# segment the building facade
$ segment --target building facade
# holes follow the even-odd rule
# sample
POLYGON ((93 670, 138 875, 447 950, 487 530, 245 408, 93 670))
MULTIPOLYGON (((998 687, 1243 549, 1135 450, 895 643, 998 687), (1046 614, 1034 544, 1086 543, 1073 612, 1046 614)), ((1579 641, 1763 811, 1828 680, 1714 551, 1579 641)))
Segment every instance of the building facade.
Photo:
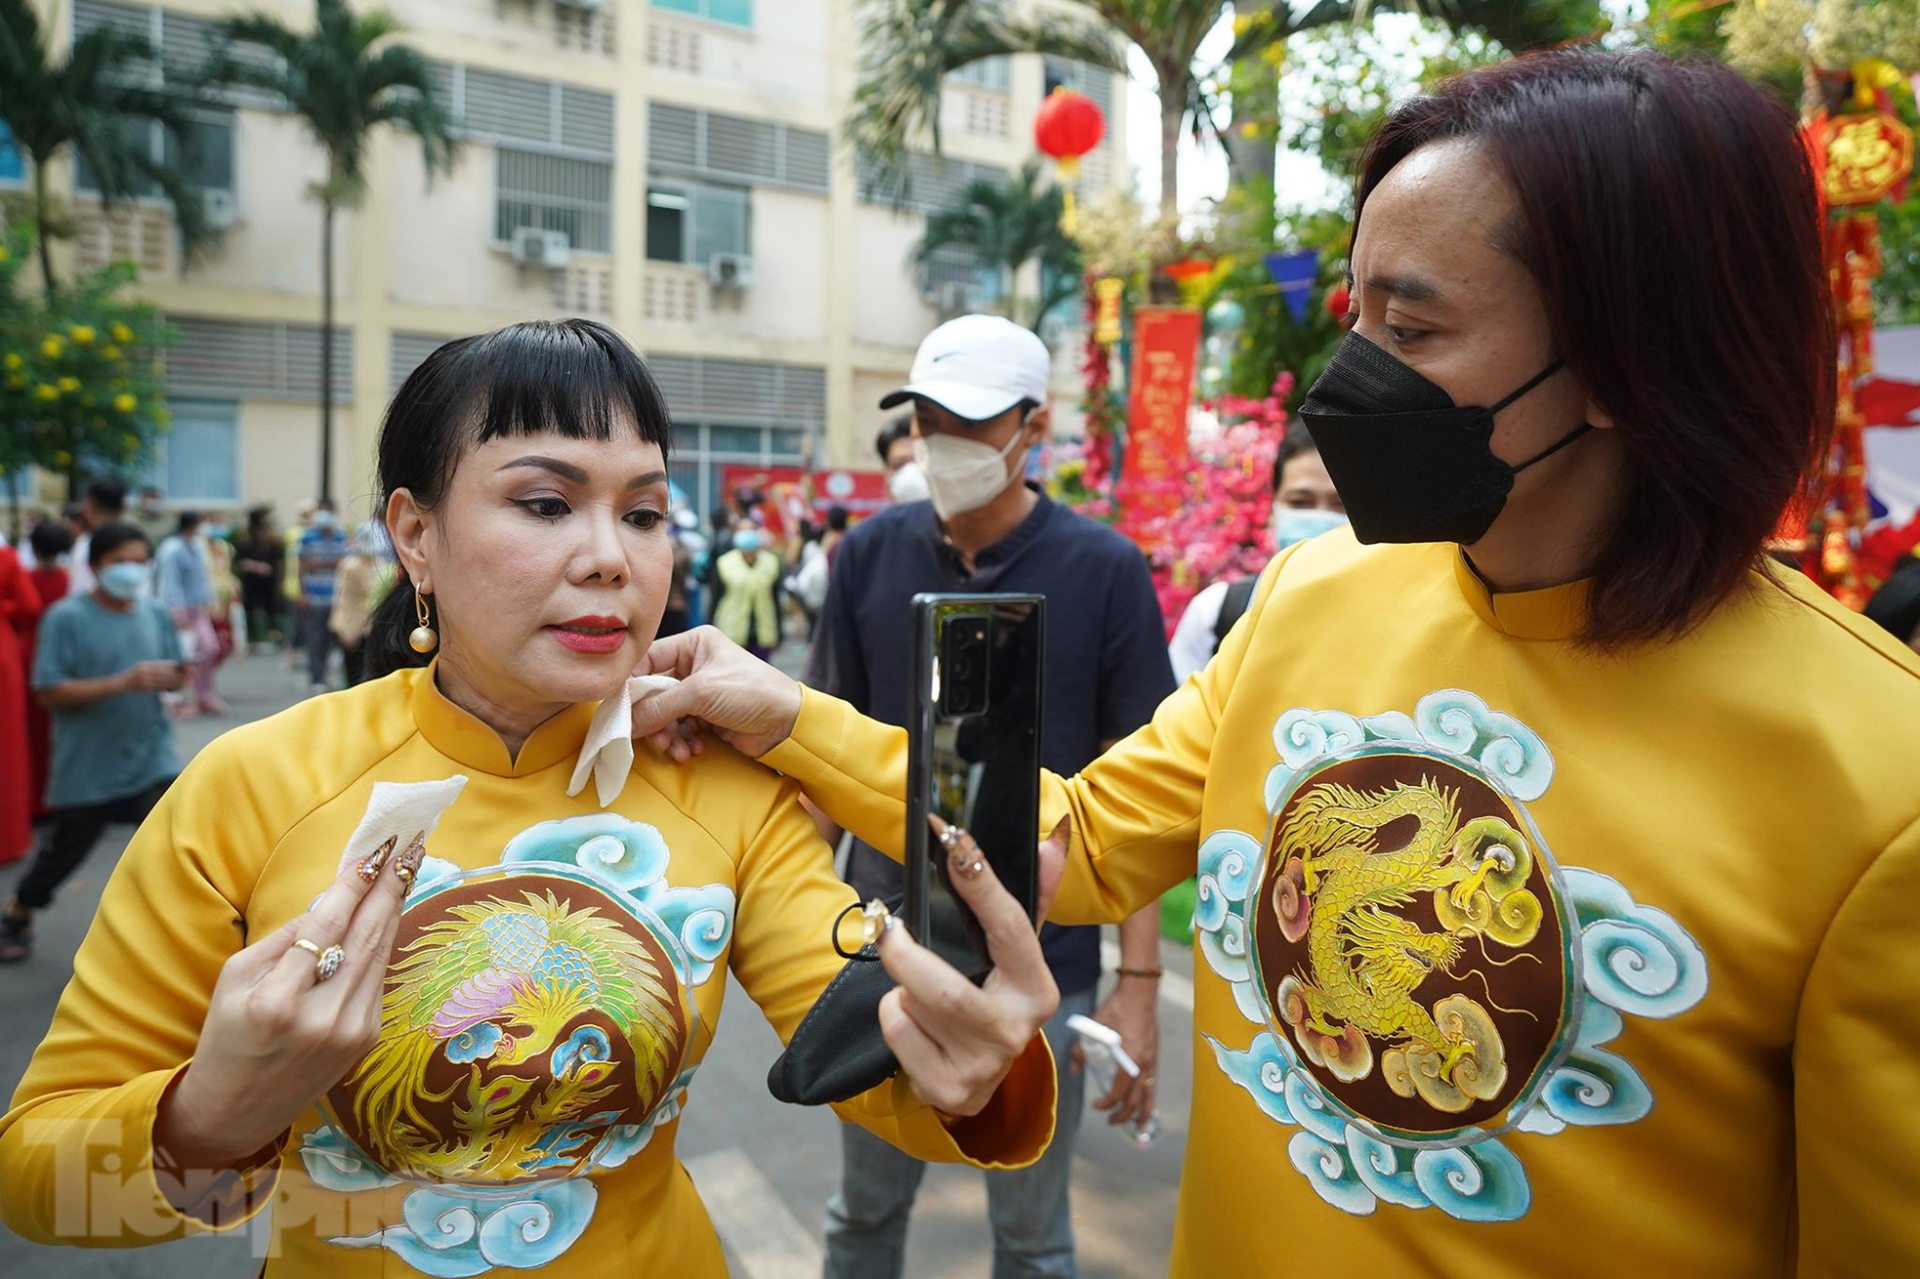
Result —
MULTIPOLYGON (((465 144, 453 174, 428 181, 415 140, 387 129, 375 135, 364 203, 335 220, 334 494, 369 512, 374 442, 389 395, 440 341, 531 317, 580 315, 612 323, 648 356, 676 417, 675 479, 703 515, 720 500, 720 468, 733 463, 870 467, 880 394, 901 382, 919 338, 945 315, 993 303, 994 275, 961 258, 910 266, 926 215, 978 177, 1004 178, 1033 155, 1030 120, 1052 84, 1079 87, 1109 111, 1109 137, 1083 165, 1083 192, 1124 181, 1124 80, 1090 67, 1031 56, 985 61, 949 79, 943 103, 944 163, 915 154, 909 207, 896 210, 838 139, 858 70, 857 0, 388 0, 424 56, 465 144)), ((102 213, 83 169, 51 175, 89 219, 85 233, 64 250, 68 270, 129 258, 181 339, 166 362, 173 421, 152 477, 172 503, 208 507, 270 501, 282 512, 319 489, 320 212, 308 189, 323 176, 323 156, 294 120, 241 93, 203 119, 200 178, 223 235, 204 261, 183 265, 167 205, 147 198, 102 213)), ((48 0, 44 12, 59 44, 100 25, 138 32, 159 50, 158 76, 182 75, 210 52, 217 21, 242 7, 233 0, 48 0)), ((311 24, 310 5, 266 0, 292 26, 311 24)), ((1061 352, 1063 407, 1072 401, 1071 351, 1061 352)), ((25 177, 0 151, 0 187, 25 177)))

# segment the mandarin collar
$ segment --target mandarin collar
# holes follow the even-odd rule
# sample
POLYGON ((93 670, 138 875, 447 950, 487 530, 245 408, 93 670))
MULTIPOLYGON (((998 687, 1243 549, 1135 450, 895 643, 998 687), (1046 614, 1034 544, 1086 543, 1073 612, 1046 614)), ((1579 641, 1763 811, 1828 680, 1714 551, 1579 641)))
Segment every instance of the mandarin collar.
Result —
POLYGON ((1585 621, 1592 582, 1583 580, 1531 591, 1495 593, 1478 574, 1462 548, 1454 547, 1454 575, 1460 591, 1475 614, 1496 631, 1518 639, 1552 641, 1569 640, 1578 634, 1585 621))
MULTIPOLYGON (((1045 491, 1031 481, 1023 481, 1038 499, 1034 507, 1022 521, 1003 538, 974 554, 976 569, 1005 561, 1038 538, 1051 516, 1054 504, 1045 491)), ((948 551, 957 553, 931 503, 927 501, 925 532, 938 546, 948 551)))
POLYGON ((522 747, 516 758, 509 758, 505 744, 494 730, 448 699, 437 687, 437 657, 427 668, 415 672, 412 705, 415 722, 431 747, 464 767, 503 777, 524 777, 576 757, 584 742, 597 704, 579 703, 566 708, 539 726, 522 747))

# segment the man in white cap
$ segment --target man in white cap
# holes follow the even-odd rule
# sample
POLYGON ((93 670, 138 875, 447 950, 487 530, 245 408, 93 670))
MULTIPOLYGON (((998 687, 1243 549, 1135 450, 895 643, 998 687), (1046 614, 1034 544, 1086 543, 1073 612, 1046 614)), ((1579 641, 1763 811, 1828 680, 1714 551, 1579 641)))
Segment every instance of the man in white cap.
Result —
MULTIPOLYGON (((913 595, 929 591, 1034 591, 1049 598, 1042 765, 1075 771, 1145 722, 1174 687, 1160 610, 1144 560, 1135 546, 1111 530, 1054 503, 1024 479, 1029 454, 1047 437, 1050 358, 1036 335, 1000 317, 972 315, 944 324, 922 342, 906 386, 881 400, 882 409, 911 402, 913 450, 932 500, 901 503, 858 524, 841 545, 808 658, 806 682, 879 719, 904 726, 911 706, 911 654, 904 638, 913 595)), ((1095 1009, 1101 964, 1098 929, 1045 926, 1041 938, 1062 997, 1059 1011, 1044 1029, 1061 1071, 1056 1137, 1042 1160, 1025 1170, 987 1174, 997 1275, 1070 1276, 1076 1272, 1067 1185, 1084 1092, 1065 1018, 1087 1013, 1121 1030, 1125 1049, 1142 1065, 1140 1080, 1121 1079, 1095 1105, 1117 1123, 1143 1121, 1152 1111, 1158 1035, 1155 1007, 1159 975, 1157 908, 1148 908, 1120 927, 1121 961, 1111 995, 1095 1009)), ((891 1279, 902 1271, 905 1233, 924 1166, 865 1133, 843 1125, 843 1178, 826 1216, 826 1273, 839 1279, 891 1279)), ((881 852, 855 841, 846 872, 862 898, 895 898, 903 888, 901 868, 881 852)))

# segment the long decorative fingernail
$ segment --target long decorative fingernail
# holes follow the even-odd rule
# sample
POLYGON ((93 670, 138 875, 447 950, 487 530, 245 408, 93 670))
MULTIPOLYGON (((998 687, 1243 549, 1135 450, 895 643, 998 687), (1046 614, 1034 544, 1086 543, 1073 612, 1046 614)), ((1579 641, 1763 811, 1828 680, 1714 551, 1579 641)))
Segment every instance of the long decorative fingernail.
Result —
POLYGON ((947 833, 953 838, 943 840, 949 851, 949 858, 952 871, 969 879, 977 878, 984 870, 985 866, 968 832, 958 827, 949 827, 947 833))
POLYGON ((886 904, 878 899, 871 899, 863 908, 863 946, 871 946, 876 944, 881 933, 897 923, 886 904))
POLYGON ((357 875, 366 883, 371 884, 377 880, 378 876, 397 845, 397 836, 391 837, 374 852, 361 861, 356 870, 357 875))
POLYGON ((424 831, 416 834, 406 849, 395 862, 395 876, 406 886, 411 886, 414 881, 425 854, 423 839, 424 831))

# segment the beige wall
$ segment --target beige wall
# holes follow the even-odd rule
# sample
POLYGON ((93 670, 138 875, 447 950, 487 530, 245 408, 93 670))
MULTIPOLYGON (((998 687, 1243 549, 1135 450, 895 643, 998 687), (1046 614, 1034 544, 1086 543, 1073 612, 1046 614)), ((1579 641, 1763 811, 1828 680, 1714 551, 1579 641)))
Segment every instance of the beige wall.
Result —
MULTIPOLYGON (((292 120, 266 111, 236 111, 235 174, 240 219, 218 246, 187 278, 201 287, 249 289, 318 300, 320 290, 321 209, 307 192, 326 173, 322 152, 292 120)), ((336 297, 343 300, 352 296, 352 280, 344 264, 352 260, 355 219, 350 212, 336 218, 336 297)))
MULTIPOLYGON (((239 466, 242 495, 246 506, 272 504, 281 523, 290 520, 300 500, 314 496, 313 476, 318 472, 319 433, 317 404, 273 401, 243 401, 239 407, 239 466)), ((371 453, 361 456, 353 446, 349 420, 353 406, 334 406, 334 497, 343 520, 363 520, 372 508, 373 470, 371 453)))
POLYGON ((758 0, 751 32, 662 10, 649 10, 647 22, 678 39, 681 69, 658 71, 665 96, 714 111, 789 119, 795 113, 824 113, 829 106, 829 40, 831 9, 830 0, 758 0), (693 50, 699 69, 697 73, 684 69, 693 50))
POLYGON ((903 407, 883 411, 877 407, 880 398, 906 384, 907 365, 903 364, 896 370, 859 369, 853 375, 853 401, 848 415, 849 427, 838 441, 840 447, 829 460, 833 465, 865 470, 878 469, 879 460, 873 446, 876 435, 893 417, 907 410, 903 407))
MULTIPOLYGON (((390 147, 387 168, 392 207, 385 243, 387 292, 393 303, 462 313, 462 319, 452 332, 471 332, 523 319, 556 313, 548 272, 518 266, 494 241, 496 210, 496 152, 492 146, 468 145, 452 175, 437 177, 429 190, 418 148, 390 147)), ((573 254, 582 267, 610 262, 604 255, 573 254)))
MULTIPOLYGON (((755 283, 733 303, 716 299, 708 308, 703 328, 713 332, 774 341, 819 342, 826 331, 829 281, 824 247, 828 236, 827 198, 760 186, 751 195, 751 243, 755 283)), ((697 272, 704 282, 704 267, 697 272)))
POLYGON ((908 257, 924 231, 924 219, 917 216, 898 214, 885 207, 860 203, 854 208, 854 240, 858 250, 846 285, 854 289, 854 334, 856 343, 912 351, 941 316, 922 300, 908 257))

